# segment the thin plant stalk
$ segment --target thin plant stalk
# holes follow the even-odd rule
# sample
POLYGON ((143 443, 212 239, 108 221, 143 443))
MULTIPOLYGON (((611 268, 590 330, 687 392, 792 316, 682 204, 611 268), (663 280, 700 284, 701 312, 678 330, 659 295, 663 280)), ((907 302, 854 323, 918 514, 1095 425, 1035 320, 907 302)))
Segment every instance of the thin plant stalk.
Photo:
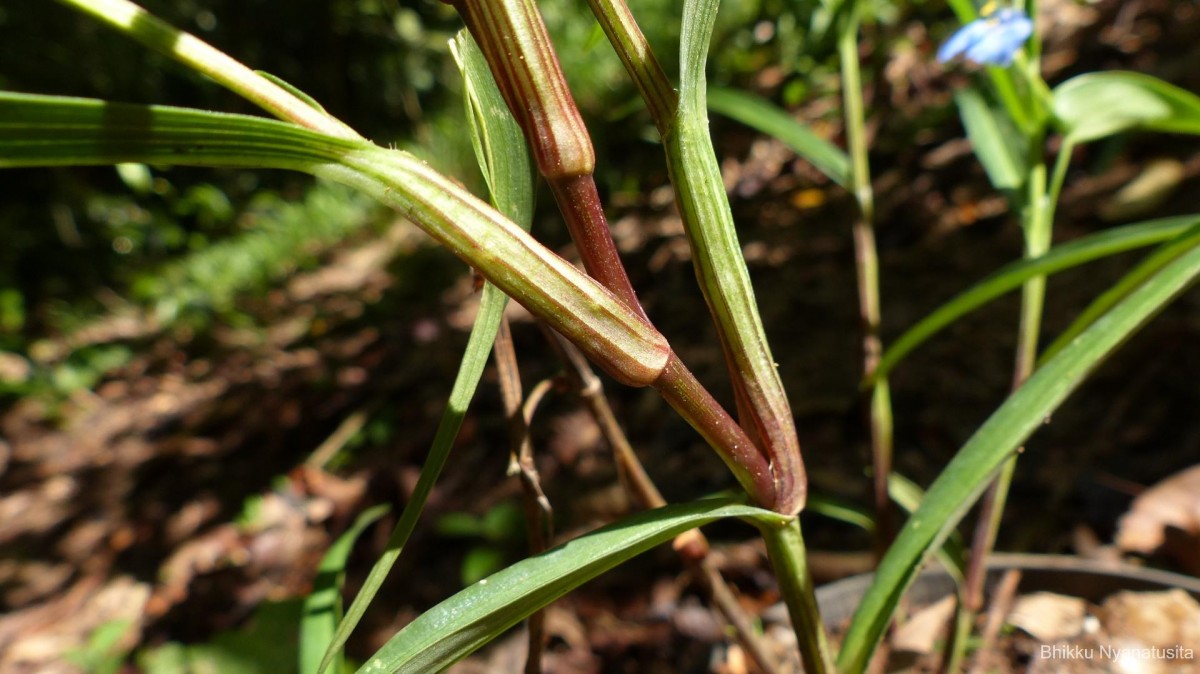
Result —
POLYGON ((785 525, 761 526, 760 530, 766 543, 768 555, 780 585, 780 590, 788 609, 798 641, 799 650, 806 674, 837 674, 837 668, 827 632, 816 601, 815 588, 807 562, 807 557, 798 517, 793 517, 785 525))
POLYGON ((893 422, 889 386, 886 378, 873 378, 883 353, 881 333, 881 297, 879 282, 879 267, 874 228, 874 201, 865 128, 865 110, 858 49, 859 1, 850 0, 845 8, 838 38, 839 61, 841 70, 846 129, 851 167, 851 188, 859 207, 859 215, 852 225, 863 354, 863 370, 865 379, 873 381, 868 410, 873 472, 873 498, 875 510, 875 551, 877 559, 881 558, 894 534, 894 511, 888 489, 888 482, 893 460, 893 422))
MULTIPOLYGON (((502 318, 493 347, 502 402, 509 426, 510 450, 509 475, 519 475, 522 487, 523 503, 531 556, 545 551, 552 536, 552 507, 542 488, 534 459, 529 427, 533 411, 549 387, 540 385, 532 392, 529 401, 525 402, 510 326, 507 318, 502 318)), ((541 659, 545 643, 545 612, 543 608, 528 616, 528 648, 524 673, 529 674, 542 674, 541 659)))
MULTIPOLYGON (((970 551, 963 595, 965 606, 961 606, 954 646, 947 661, 948 666, 956 666, 962 659, 968 630, 973 628, 974 618, 983 608, 987 557, 991 554, 1001 522, 1005 503, 1015 469, 1017 457, 1023 448, 1006 459, 983 499, 970 551)), ((1024 213, 1025 245, 1024 255, 1027 260, 1044 255, 1050 247, 1056 203, 1070 158, 1072 147, 1069 143, 1060 149, 1052 176, 1048 182, 1046 163, 1039 158, 1031 171, 1024 213)), ((1034 276, 1022 285, 1022 297, 1012 384, 1013 392, 1021 387, 1033 372, 1036 362, 1046 289, 1046 276, 1034 276)), ((1040 134, 1030 144, 1031 152, 1041 153, 1042 138, 1040 134)))

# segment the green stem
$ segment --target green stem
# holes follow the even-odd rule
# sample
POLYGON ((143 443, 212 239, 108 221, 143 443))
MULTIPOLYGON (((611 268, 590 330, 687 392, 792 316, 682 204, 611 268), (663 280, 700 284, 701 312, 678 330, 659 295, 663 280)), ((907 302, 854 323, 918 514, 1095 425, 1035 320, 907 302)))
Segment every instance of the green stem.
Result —
POLYGON ((752 495, 758 505, 781 512, 793 508, 786 495, 793 493, 791 482, 778 482, 781 477, 786 480, 795 474, 780 474, 774 471, 770 460, 756 445, 677 357, 672 351, 666 366, 659 377, 652 385, 676 411, 692 425, 719 454, 747 492, 752 495))
POLYGON ((809 674, 836 674, 837 670, 834 657, 816 599, 814 584, 807 563, 806 551, 798 518, 792 518, 784 525, 762 525, 760 530, 766 543, 767 551, 796 634, 805 672, 809 674))
POLYGON ((881 557, 893 534, 893 509, 888 490, 888 480, 893 460, 893 423, 889 386, 886 378, 872 378, 883 353, 881 334, 881 296, 879 282, 879 267, 874 228, 874 207, 865 124, 865 109, 858 49, 859 8, 857 0, 852 0, 845 11, 838 38, 839 59, 841 67, 845 122, 851 166, 851 188, 861 211, 852 226, 862 339, 864 378, 873 382, 869 407, 869 417, 876 517, 875 535, 877 556, 881 557))
POLYGON ((310 102, 303 99, 198 38, 175 28, 155 17, 128 0, 58 0, 63 3, 90 15, 148 47, 180 62, 192 69, 204 74, 279 118, 337 137, 355 139, 362 138, 349 127, 310 102))
POLYGON ((621 0, 587 0, 590 8, 638 89, 661 136, 665 135, 671 126, 678 101, 676 93, 626 4, 621 0))
POLYGON ((570 91, 540 13, 533 0, 451 0, 485 56, 501 94, 529 143, 539 170, 549 183, 588 273, 621 299, 648 322, 616 249, 594 182, 595 153, 589 134, 570 91))
MULTIPOLYGON (((986 572, 986 559, 993 549, 1015 466, 1017 453, 1005 461, 999 474, 990 487, 984 500, 972 545, 965 590, 966 609, 973 614, 981 610, 984 602, 983 589, 986 572)), ((1070 147, 1066 146, 1057 158, 1052 185, 1048 187, 1045 161, 1039 159, 1034 166, 1029 181, 1028 203, 1025 208, 1025 259, 1043 256, 1050 246, 1055 202, 1069 161, 1070 147)), ((1026 281, 1022 288, 1021 314, 1015 358, 1012 390, 1018 389, 1032 373, 1036 362, 1039 337, 1045 297, 1046 276, 1035 276, 1026 281)), ((1040 136, 1035 143, 1031 143, 1031 151, 1040 152, 1040 136)))
POLYGON ((742 424, 767 455, 771 472, 775 475, 776 510, 785 514, 800 512, 806 496, 806 476, 789 404, 767 342, 708 130, 703 71, 716 3, 688 2, 684 9, 685 36, 681 43, 681 83, 677 96, 623 0, 589 0, 589 6, 639 89, 662 137, 672 184, 693 255, 695 270, 722 344, 742 424))

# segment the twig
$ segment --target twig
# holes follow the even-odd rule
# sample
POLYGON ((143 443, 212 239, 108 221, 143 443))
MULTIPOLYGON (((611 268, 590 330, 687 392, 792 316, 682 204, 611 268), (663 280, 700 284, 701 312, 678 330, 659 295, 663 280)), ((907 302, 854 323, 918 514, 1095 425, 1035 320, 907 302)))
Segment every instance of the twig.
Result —
POLYGON ((1021 570, 1011 569, 1004 574, 993 595, 985 626, 981 634, 981 643, 975 654, 975 660, 970 670, 970 674, 984 674, 992 669, 986 666, 993 656, 997 638, 1006 618, 1011 611, 1015 597, 1021 578, 1021 570))
MULTIPOLYGON (((524 497, 523 501, 531 554, 539 554, 547 549, 547 542, 552 535, 552 508, 541 486, 533 456, 529 425, 533 412, 552 384, 547 381, 540 382, 531 393, 529 399, 523 403, 522 387, 509 323, 505 317, 501 322, 493 347, 497 368, 500 392, 510 432, 510 461, 508 474, 520 476, 524 497)), ((539 610, 530 615, 528 620, 529 640, 525 674, 541 674, 541 656, 545 641, 544 610, 539 610)))

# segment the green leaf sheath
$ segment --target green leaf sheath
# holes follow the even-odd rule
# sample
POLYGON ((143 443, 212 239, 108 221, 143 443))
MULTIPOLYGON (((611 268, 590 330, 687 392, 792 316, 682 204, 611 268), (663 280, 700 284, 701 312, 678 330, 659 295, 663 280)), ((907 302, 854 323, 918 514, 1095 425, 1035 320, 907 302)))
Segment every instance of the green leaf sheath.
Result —
POLYGON ((284 168, 304 171, 354 186, 402 212, 504 291, 565 336, 614 377, 629 385, 653 384, 666 366, 670 350, 665 339, 616 297, 457 184, 410 155, 380 148, 367 142, 330 137, 289 124, 256 118, 164 107, 116 105, 78 99, 4 94, 0 96, 0 167, 135 162, 193 165, 284 168))
POLYGON ((323 165, 317 174, 330 177, 367 192, 417 222, 431 223, 425 231, 472 264, 489 280, 575 344, 613 377, 630 385, 652 385, 666 367, 670 349, 665 339, 622 301, 484 203, 461 190, 457 184, 411 156, 379 148, 366 148, 342 156, 341 164, 323 165))
POLYGON ((593 177, 595 158, 593 145, 563 74, 552 43, 536 4, 531 0, 452 0, 454 5, 481 49, 502 95, 518 124, 524 132, 540 171, 546 178, 588 273, 624 301, 648 322, 616 249, 593 177))
POLYGON ((750 519, 762 526, 782 527, 787 520, 769 511, 721 500, 709 500, 666 507, 641 513, 580 537, 539 555, 519 562, 463 590, 424 613, 394 636, 359 669, 360 674, 406 673, 423 674, 440 671, 469 654, 527 616, 587 581, 631 558, 671 539, 684 531, 724 518, 734 517, 750 519))
POLYGON ((640 93, 660 134, 664 135, 671 124, 677 104, 676 93, 624 0, 588 0, 588 5, 640 93))
POLYGON ((844 673, 855 674, 864 671, 900 600, 928 556, 948 536, 1007 459, 1087 377, 1113 351, 1200 275, 1200 245, 1195 245, 1143 283, 1041 367, 977 430, 928 490, 919 508, 910 518, 884 559, 847 632, 838 664, 844 673))
POLYGON ((717 3, 713 0, 698 0, 685 3, 681 44, 681 78, 677 114, 673 126, 664 138, 668 159, 668 166, 693 251, 693 258, 700 285, 713 315, 729 366, 743 424, 751 421, 776 483, 776 511, 793 515, 803 508, 807 482, 791 411, 765 335, 708 130, 704 70, 717 3))

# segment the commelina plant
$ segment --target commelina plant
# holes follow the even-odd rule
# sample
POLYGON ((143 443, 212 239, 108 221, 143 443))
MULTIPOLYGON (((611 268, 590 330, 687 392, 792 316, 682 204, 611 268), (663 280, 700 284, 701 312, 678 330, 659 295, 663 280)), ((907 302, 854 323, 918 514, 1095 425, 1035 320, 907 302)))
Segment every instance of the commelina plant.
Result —
MULTIPOLYGON (((727 464, 744 495, 667 505, 644 480, 639 497, 650 509, 519 562, 451 596, 399 631, 361 666, 360 672, 438 672, 529 617, 534 638, 529 671, 537 671, 536 613, 550 601, 639 553, 676 537, 703 570, 704 545, 694 528, 726 517, 746 520, 760 531, 793 622, 806 671, 864 672, 913 579, 995 477, 1006 474, 1021 444, 1112 351, 1194 281, 1200 270, 1200 217, 1136 223, 1052 250, 1048 244, 1054 208, 1074 147, 1134 130, 1200 134, 1200 99, 1158 80, 1133 73, 1090 73, 1050 88, 1040 77, 1035 3, 993 10, 981 18, 968 0, 949 3, 965 26, 939 53, 945 61, 960 56, 987 66, 957 100, 968 134, 988 176, 1019 212, 1027 239, 1026 259, 996 274, 944 306, 884 351, 878 338, 879 308, 856 41, 861 7, 856 0, 824 0, 822 7, 839 40, 850 153, 834 147, 767 106, 727 93, 709 99, 704 74, 717 0, 684 0, 677 77, 668 78, 623 1, 589 0, 590 8, 636 84, 662 138, 665 161, 691 246, 696 275, 717 330, 733 386, 736 410, 726 411, 688 369, 643 311, 614 247, 594 181, 595 153, 533 0, 453 0, 468 32, 453 43, 463 70, 476 150, 490 190, 490 204, 407 153, 376 146, 289 84, 246 66, 202 41, 167 25, 126 0, 59 0, 238 93, 279 120, 186 109, 0 92, 0 167, 145 163, 297 170, 351 186, 395 208, 486 278, 479 315, 445 416, 418 485, 362 592, 341 617, 335 589, 310 596, 302 638, 301 672, 339 671, 342 647, 413 530, 498 333, 497 362, 504 371, 502 305, 511 297, 557 333, 578 380, 594 390, 589 361, 624 385, 654 387, 727 464), (806 477, 791 412, 762 326, 708 130, 709 103, 781 137, 838 183, 853 190, 862 212, 855 234, 864 322, 864 386, 871 389, 879 514, 888 513, 891 440, 886 375, 904 355, 958 316, 1011 289, 1024 289, 1016 389, 955 456, 912 509, 896 536, 881 536, 879 568, 837 653, 829 641, 813 592, 798 515, 806 507, 806 477), (1038 360, 1036 344, 1046 274, 1106 255, 1155 243, 1160 247, 1096 302, 1038 360), (583 260, 583 272, 539 243, 527 230, 530 208, 529 157, 551 189, 583 260), (1052 172, 1047 169, 1046 140, 1060 138, 1052 172)), ((513 451, 534 497, 540 496, 527 451, 513 451)), ((751 645, 753 627, 731 607, 726 615, 751 645)), ((985 555, 995 527, 985 523, 975 558, 985 555)), ((612 414, 593 396, 593 410, 606 428, 612 414)), ((963 589, 965 617, 971 610, 969 577, 963 589)), ((632 472, 640 468, 627 450, 621 459, 632 472)), ((348 543, 327 559, 345 560, 348 543)), ((519 386, 505 398, 520 403, 519 386)))

